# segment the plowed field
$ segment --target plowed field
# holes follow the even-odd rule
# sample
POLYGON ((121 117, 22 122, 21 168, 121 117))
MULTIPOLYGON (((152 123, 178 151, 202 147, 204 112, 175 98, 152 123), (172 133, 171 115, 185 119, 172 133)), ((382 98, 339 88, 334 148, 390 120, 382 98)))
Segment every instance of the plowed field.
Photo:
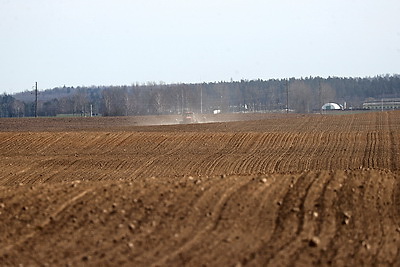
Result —
POLYGON ((0 266, 96 266, 326 266, 400 266, 400 112, 379 112, 373 113, 346 115, 274 115, 260 114, 222 115, 211 120, 219 122, 185 125, 175 124, 176 118, 170 117, 112 118, 0 119, 0 266), (159 123, 171 123, 171 125, 152 125, 159 123))

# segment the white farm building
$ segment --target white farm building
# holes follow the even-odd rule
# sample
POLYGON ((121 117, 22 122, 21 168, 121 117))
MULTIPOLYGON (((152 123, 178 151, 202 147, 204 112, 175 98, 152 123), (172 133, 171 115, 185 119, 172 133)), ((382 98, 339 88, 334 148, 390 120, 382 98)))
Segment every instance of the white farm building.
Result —
POLYGON ((400 98, 383 98, 379 100, 374 100, 368 101, 363 103, 363 109, 374 110, 389 110, 400 109, 400 98))
POLYGON ((322 106, 322 110, 342 110, 343 108, 342 106, 336 103, 327 103, 322 106))

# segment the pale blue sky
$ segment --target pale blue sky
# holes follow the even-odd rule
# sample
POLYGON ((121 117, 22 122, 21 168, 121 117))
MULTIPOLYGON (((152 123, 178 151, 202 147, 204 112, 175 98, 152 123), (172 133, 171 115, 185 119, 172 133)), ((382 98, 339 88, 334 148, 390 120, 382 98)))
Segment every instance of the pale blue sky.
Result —
POLYGON ((10 93, 31 90, 36 80, 42 90, 59 86, 128 85, 138 82, 143 83, 150 81, 172 83, 187 82, 194 83, 226 80, 284 78, 288 77, 329 76, 363 77, 389 73, 400 73, 400 0, 277 0, 273 1, 249 0, 111 0, 0 0, 0 93, 10 93))

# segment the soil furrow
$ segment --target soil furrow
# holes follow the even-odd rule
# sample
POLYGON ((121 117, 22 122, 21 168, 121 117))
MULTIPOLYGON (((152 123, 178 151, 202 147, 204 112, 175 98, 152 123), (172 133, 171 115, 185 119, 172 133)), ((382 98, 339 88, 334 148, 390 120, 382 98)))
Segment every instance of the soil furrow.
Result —
POLYGON ((210 219, 204 227, 196 232, 190 239, 175 251, 159 259, 155 262, 150 265, 152 266, 161 266, 167 263, 180 254, 183 253, 202 240, 204 235, 211 231, 218 221, 219 218, 225 203, 235 191, 246 183, 247 183, 246 179, 242 179, 242 181, 235 183, 230 187, 223 190, 221 195, 217 201, 214 205, 209 213, 210 219))
POLYGON ((50 224, 52 221, 56 220, 58 215, 69 206, 88 193, 91 190, 85 190, 66 201, 58 207, 47 218, 38 225, 37 225, 35 230, 25 235, 21 236, 18 240, 13 243, 2 248, 0 252, 0 258, 4 256, 4 254, 18 246, 20 246, 28 240, 31 239, 50 224))

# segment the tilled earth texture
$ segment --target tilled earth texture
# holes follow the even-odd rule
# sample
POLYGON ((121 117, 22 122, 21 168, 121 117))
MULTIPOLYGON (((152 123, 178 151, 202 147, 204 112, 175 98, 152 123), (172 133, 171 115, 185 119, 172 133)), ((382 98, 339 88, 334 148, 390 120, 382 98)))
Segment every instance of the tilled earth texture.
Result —
POLYGON ((272 115, 264 114, 220 115, 204 120, 215 122, 181 125, 172 117, 76 118, 0 119, 0 266, 362 266, 400 266, 400 113, 396 111, 345 115, 272 115))

